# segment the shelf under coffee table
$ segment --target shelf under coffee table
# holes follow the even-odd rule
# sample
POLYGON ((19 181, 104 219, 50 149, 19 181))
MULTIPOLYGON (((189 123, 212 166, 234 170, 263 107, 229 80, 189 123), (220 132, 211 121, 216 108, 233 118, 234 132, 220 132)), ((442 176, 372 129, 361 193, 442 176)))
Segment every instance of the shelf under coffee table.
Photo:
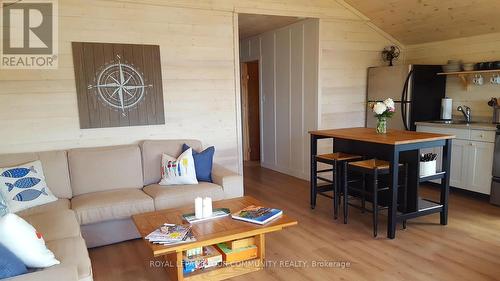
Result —
MULTIPOLYGON (((296 225, 298 222, 285 214, 263 226, 232 219, 230 216, 196 223, 192 224, 192 231, 197 241, 189 243, 172 245, 157 245, 144 240, 151 250, 154 257, 163 257, 167 263, 166 269, 169 275, 171 280, 223 280, 236 276, 256 271, 261 269, 265 258, 265 234, 272 232, 281 230, 286 227, 296 225), (183 275, 182 258, 183 251, 193 248, 206 246, 254 236, 258 250, 256 259, 233 265, 222 266, 198 271, 183 275)), ((146 213, 132 216, 133 220, 139 232, 143 238, 157 228, 166 223, 183 224, 182 215, 193 212, 193 206, 183 207, 184 208, 169 209, 146 213)), ((263 206, 259 201, 249 196, 239 198, 217 201, 213 203, 214 208, 229 208, 232 213, 251 205, 258 205, 263 206)))

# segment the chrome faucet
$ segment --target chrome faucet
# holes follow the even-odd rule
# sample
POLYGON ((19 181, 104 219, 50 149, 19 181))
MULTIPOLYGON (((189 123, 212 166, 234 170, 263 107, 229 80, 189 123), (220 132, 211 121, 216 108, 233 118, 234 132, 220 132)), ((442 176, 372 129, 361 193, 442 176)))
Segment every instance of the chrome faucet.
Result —
POLYGON ((471 122, 471 111, 470 107, 464 105, 456 107, 458 108, 456 109, 463 114, 466 122, 469 123, 471 122))

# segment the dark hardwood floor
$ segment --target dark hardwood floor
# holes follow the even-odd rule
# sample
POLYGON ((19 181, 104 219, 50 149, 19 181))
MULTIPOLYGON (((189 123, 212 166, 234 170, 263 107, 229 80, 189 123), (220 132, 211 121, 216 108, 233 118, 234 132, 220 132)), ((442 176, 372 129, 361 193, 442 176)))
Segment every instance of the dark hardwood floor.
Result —
MULTIPOLYGON (((319 197, 316 210, 309 209, 309 186, 308 182, 253 165, 246 165, 245 170, 245 193, 262 201, 265 205, 283 209, 288 214, 298 219, 300 225, 266 236, 266 257, 269 262, 266 269, 230 280, 281 280, 285 281, 304 280, 481 280, 500 280, 500 207, 492 206, 486 201, 455 192, 450 195, 449 226, 440 226, 438 214, 409 221, 407 230, 398 227, 396 240, 385 239, 385 219, 380 216, 379 237, 375 239, 372 236, 371 213, 361 214, 359 210, 351 208, 349 224, 344 225, 341 220, 332 220, 332 202, 327 198, 319 197)), ((95 281, 112 280, 169 280, 162 268, 151 267, 150 262, 155 260, 150 255, 143 241, 135 240, 90 250, 95 281)), ((439 192, 426 186, 422 192, 429 197, 437 197, 439 192)))

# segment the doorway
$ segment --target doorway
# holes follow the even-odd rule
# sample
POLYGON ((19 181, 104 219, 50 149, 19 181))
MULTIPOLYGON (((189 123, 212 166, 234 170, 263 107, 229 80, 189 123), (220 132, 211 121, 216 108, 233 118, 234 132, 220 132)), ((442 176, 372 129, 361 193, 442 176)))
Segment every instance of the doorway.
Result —
POLYGON ((257 61, 242 62, 241 69, 242 111, 243 135, 243 154, 244 161, 260 161, 260 117, 260 99, 259 90, 260 86, 259 81, 259 62, 257 61))

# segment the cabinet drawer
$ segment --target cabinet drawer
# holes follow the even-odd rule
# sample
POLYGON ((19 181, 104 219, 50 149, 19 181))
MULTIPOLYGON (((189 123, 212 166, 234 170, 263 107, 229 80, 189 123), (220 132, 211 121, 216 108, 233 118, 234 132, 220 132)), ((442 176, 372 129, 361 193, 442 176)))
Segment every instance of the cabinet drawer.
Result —
POLYGON ((470 131, 468 128, 466 129, 448 128, 444 127, 430 126, 420 126, 420 124, 417 128, 417 131, 422 132, 435 133, 440 134, 444 134, 455 135, 457 139, 469 140, 470 138, 470 131))
POLYGON ((496 133, 495 131, 491 131, 475 130, 471 130, 471 140, 475 141, 490 142, 494 142, 496 133))

